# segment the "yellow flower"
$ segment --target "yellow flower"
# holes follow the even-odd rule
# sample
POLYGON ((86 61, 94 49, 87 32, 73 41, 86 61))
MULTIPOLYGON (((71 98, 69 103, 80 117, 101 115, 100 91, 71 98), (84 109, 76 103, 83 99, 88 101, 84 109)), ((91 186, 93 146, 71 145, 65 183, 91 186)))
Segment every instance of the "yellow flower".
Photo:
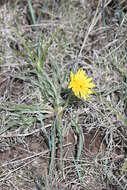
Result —
POLYGON ((92 78, 87 76, 86 72, 82 69, 79 69, 76 74, 73 74, 71 71, 70 75, 70 79, 71 79, 69 83, 68 88, 71 88, 75 95, 76 96, 80 98, 81 98, 85 99, 89 97, 89 95, 94 93, 93 89, 95 86, 96 85, 92 82, 92 78))

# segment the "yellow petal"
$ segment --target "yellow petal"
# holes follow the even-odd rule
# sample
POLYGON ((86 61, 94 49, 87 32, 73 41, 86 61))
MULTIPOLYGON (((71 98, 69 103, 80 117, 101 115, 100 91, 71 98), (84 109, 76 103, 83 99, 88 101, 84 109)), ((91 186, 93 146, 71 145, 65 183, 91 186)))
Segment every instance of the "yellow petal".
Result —
POLYGON ((70 74, 70 79, 73 80, 74 74, 73 75, 72 70, 70 74))
POLYGON ((91 81, 93 80, 92 77, 88 77, 86 73, 83 69, 80 69, 76 72, 78 73, 73 74, 71 71, 70 76, 70 82, 68 86, 68 88, 72 88, 72 90, 75 96, 85 99, 89 97, 89 95, 94 93, 93 89, 95 86, 95 84, 91 81))

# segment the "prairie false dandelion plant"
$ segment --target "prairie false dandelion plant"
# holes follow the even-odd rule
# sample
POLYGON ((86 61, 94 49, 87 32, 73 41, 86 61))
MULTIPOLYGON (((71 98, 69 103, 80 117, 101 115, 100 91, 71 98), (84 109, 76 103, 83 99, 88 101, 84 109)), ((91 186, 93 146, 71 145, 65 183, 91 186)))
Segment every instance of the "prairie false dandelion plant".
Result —
POLYGON ((85 99, 89 97, 89 95, 94 93, 93 88, 95 87, 95 83, 94 85, 92 77, 88 77, 86 73, 83 69, 80 69, 76 72, 78 73, 73 74, 71 71, 70 76, 70 81, 68 87, 69 88, 71 88, 75 96, 79 97, 77 98, 81 98, 85 99))

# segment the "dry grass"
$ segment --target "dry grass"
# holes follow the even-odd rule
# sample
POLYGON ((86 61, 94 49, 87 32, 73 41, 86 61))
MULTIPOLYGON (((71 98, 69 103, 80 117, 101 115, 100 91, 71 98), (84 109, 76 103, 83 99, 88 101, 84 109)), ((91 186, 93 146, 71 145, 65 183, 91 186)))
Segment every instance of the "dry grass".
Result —
POLYGON ((126 1, 119 1, 115 3, 111 0, 89 1, 80 1, 76 0, 62 1, 55 1, 49 0, 41 1, 37 0, 33 1, 19 1, 5 2, 0 8, 0 42, 1 44, 0 57, 0 159, 1 163, 0 168, 0 188, 4 190, 9 189, 17 189, 56 190, 60 189, 65 190, 81 190, 85 189, 92 190, 112 190, 127 189, 126 179, 127 169, 126 157, 127 155, 127 93, 127 57, 126 53, 127 25, 127 5, 126 1), (80 67, 84 68, 90 77, 92 76, 96 85, 95 93, 89 101, 83 101, 76 98, 67 88, 70 70, 75 71, 80 67))

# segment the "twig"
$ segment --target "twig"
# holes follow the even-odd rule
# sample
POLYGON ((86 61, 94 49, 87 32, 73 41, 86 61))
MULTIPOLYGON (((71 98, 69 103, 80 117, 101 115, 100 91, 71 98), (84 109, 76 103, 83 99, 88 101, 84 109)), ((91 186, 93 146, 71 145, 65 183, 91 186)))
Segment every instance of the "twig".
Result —
MULTIPOLYGON (((82 52, 84 48, 89 35, 93 29, 97 22, 100 18, 101 16, 101 12, 98 14, 100 3, 101 5, 101 0, 98 2, 98 4, 95 14, 91 23, 88 29, 88 31, 85 36, 82 46, 79 53, 79 58, 82 54, 82 52)), ((105 4, 104 8, 112 1, 110 0, 105 4)))
MULTIPOLYGON (((0 138, 12 138, 21 137, 25 137, 33 135, 35 133, 37 133, 41 131, 43 129, 39 128, 41 129, 37 129, 30 133, 20 134, 14 134, 10 133, 6 135, 1 135, 0 138)), ((43 127, 47 128, 51 126, 51 125, 52 124, 49 124, 43 127)))

